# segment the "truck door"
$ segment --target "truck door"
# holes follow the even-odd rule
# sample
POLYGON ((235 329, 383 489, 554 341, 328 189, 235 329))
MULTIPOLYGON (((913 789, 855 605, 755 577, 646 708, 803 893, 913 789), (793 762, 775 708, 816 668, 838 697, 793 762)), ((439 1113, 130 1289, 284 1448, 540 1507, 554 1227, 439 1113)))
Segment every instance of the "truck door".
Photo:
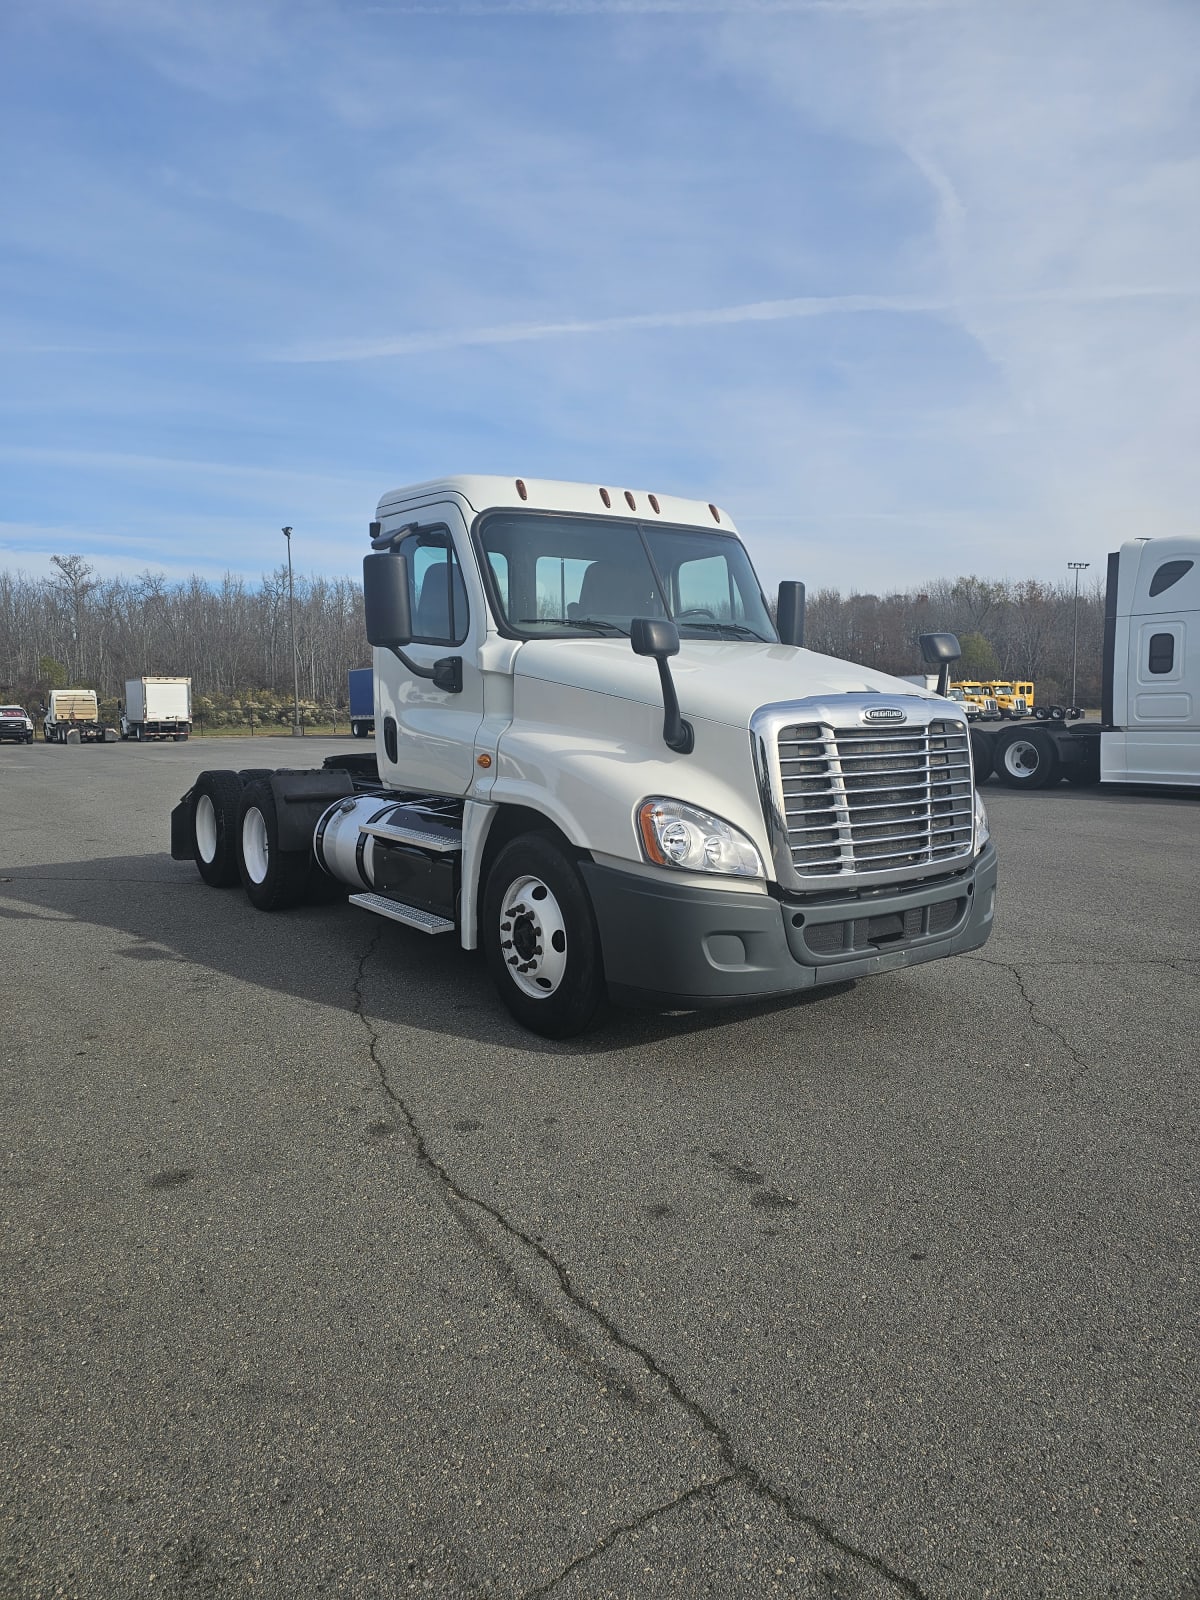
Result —
POLYGON ((451 505, 420 510, 420 528, 402 539, 396 550, 407 559, 414 638, 403 653, 425 668, 446 657, 462 658, 462 691, 454 692, 437 687, 431 679, 412 675, 390 651, 375 650, 375 666, 381 726, 376 730, 381 776, 400 787, 451 795, 467 794, 474 779, 474 741, 483 716, 483 688, 477 653, 486 633, 486 614, 461 513, 451 505))
POLYGON ((1200 773, 1200 552, 1195 539, 1164 539, 1149 541, 1143 548, 1136 576, 1128 634, 1128 702, 1126 744, 1131 770, 1152 780, 1195 783, 1200 773))

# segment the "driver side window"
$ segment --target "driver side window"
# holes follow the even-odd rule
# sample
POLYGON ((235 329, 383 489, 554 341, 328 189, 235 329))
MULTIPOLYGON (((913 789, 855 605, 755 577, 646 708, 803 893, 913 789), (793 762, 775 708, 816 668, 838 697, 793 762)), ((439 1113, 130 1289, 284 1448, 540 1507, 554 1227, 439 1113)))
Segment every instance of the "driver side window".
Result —
POLYGON ((449 645, 459 645, 466 639, 469 617, 466 592, 458 559, 448 529, 433 529, 411 534, 400 543, 399 552, 407 558, 414 642, 449 645))

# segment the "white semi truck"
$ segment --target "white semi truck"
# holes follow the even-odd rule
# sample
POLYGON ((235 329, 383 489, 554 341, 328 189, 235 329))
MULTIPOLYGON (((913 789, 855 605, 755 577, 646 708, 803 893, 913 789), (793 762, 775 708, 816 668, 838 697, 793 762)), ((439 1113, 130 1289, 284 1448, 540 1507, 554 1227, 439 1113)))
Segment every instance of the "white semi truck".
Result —
MULTIPOLYGON (((172 813, 172 857, 194 861, 207 884, 242 883, 253 905, 272 911, 340 884, 356 907, 485 953, 503 1000, 521 1023, 550 1038, 583 1032, 609 999, 678 1010, 779 997, 976 948, 989 938, 995 909, 996 857, 972 775, 970 738, 963 709, 921 687, 803 649, 803 585, 781 584, 775 624, 729 514, 709 503, 592 485, 465 475, 397 490, 381 498, 364 567, 366 618, 376 680, 376 755, 331 756, 317 772, 203 772, 172 813)), ((929 636, 926 659, 954 659, 953 636, 929 636)))
POLYGON ((141 676, 125 681, 125 700, 120 708, 120 733, 122 740, 154 740, 171 739, 177 742, 186 741, 191 731, 191 677, 141 676))
POLYGON ((981 779, 990 763, 999 781, 1017 789, 1041 789, 1065 779, 1075 784, 1110 783, 1200 788, 1200 538, 1132 539, 1108 557, 1103 653, 1101 721, 1065 726, 1061 721, 1012 727, 993 735, 975 732, 976 756, 981 779))
POLYGON ((97 692, 90 689, 54 689, 49 692, 49 702, 43 720, 43 736, 47 743, 66 743, 72 733, 77 734, 80 741, 97 742, 105 740, 105 730, 100 721, 97 692))

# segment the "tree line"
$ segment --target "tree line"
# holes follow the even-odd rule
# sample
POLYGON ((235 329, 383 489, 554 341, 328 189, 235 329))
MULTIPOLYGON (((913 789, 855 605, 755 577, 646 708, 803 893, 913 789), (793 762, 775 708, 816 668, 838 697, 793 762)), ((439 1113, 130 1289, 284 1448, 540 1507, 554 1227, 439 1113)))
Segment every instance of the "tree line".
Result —
POLYGON ((887 596, 820 589, 808 597, 806 643, 813 649, 903 676, 923 671, 917 639, 923 633, 946 631, 957 633, 964 655, 951 674, 956 681, 1034 680, 1036 698, 1043 703, 1074 703, 1095 709, 1100 706, 1105 589, 1099 578, 1079 586, 1077 607, 1074 580, 1047 583, 1036 580, 991 581, 969 576, 934 582, 887 596), (1073 663, 1077 684, 1072 697, 1073 663))
MULTIPOLYGON (((196 707, 216 721, 267 721, 292 704, 293 678, 286 564, 255 583, 229 573, 216 584, 194 577, 175 583, 148 571, 135 578, 100 579, 82 556, 53 556, 53 573, 45 578, 0 571, 0 698, 38 710, 53 687, 88 687, 115 701, 127 678, 156 674, 191 676, 196 707)), ((1076 611, 1074 584, 959 577, 885 595, 821 589, 809 595, 807 613, 808 647, 900 676, 922 671, 917 637, 923 632, 956 631, 964 651, 956 679, 1032 678, 1043 702, 1070 699, 1076 611)), ((295 577, 296 676, 305 720, 328 720, 346 709, 348 670, 370 663, 360 585, 350 578, 295 577)), ((1078 590, 1077 704, 1099 706, 1103 617, 1103 586, 1096 580, 1078 590)))

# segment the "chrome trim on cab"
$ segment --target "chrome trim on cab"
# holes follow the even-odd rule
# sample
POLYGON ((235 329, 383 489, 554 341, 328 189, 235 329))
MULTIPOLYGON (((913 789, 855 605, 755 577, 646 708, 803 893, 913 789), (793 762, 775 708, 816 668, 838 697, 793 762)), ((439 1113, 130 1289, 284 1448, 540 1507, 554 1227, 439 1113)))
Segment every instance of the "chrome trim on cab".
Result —
POLYGON ((974 844, 974 793, 969 732, 965 718, 944 702, 914 698, 904 701, 905 722, 868 720, 871 709, 896 709, 897 697, 862 693, 809 699, 761 707, 751 719, 751 739, 757 780, 779 885, 792 890, 869 887, 940 876, 970 865, 974 844))

